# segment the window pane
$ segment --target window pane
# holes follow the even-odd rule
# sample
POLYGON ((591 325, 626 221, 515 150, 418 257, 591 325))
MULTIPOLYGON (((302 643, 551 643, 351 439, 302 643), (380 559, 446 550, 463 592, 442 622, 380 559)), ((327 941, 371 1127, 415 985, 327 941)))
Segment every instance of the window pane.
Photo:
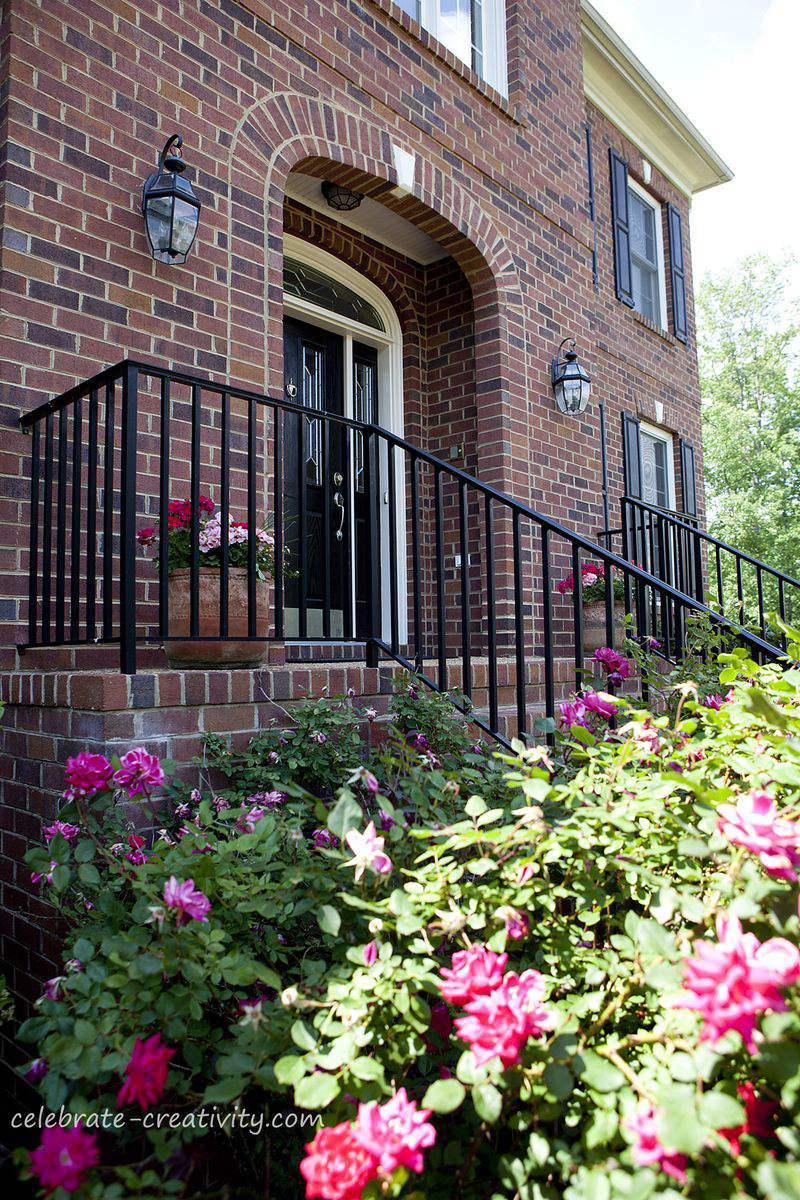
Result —
POLYGON ((395 0, 399 7, 413 18, 419 22, 421 18, 421 14, 420 10, 421 4, 421 0, 395 0))
POLYGON ((289 258, 284 258, 284 292, 308 301, 328 310, 350 318, 372 328, 385 331, 383 320, 372 305, 344 285, 330 278, 312 267, 289 258))
MULTIPOLYGON (((324 362, 323 353, 321 349, 303 344, 302 351, 302 385, 301 402, 304 406, 323 412, 324 362)), ((306 459, 305 468, 306 478, 310 483, 322 484, 322 464, 321 460, 322 440, 322 429, 320 421, 307 418, 302 418, 306 423, 306 459)))
POLYGON ((641 434, 642 491, 644 502, 665 508, 669 506, 669 498, 667 478, 667 457, 668 447, 665 441, 650 434, 643 430, 641 434))
MULTIPOLYGON (((356 420, 369 424, 375 424, 377 420, 376 403, 376 368, 374 363, 355 360, 354 365, 354 416, 356 420)), ((357 491, 364 491, 364 450, 363 435, 356 431, 355 438, 355 486, 357 491)))
POLYGON ((645 203, 640 196, 631 190, 629 194, 630 206, 630 225, 631 249, 634 254, 653 266, 657 266, 656 236, 655 229, 655 213, 652 207, 645 203))
MULTIPOLYGON (((480 8, 480 0, 438 0, 438 37, 456 56, 469 65, 473 65, 473 46, 477 43, 473 30, 476 24, 480 27, 480 20, 474 21, 475 16, 480 16, 475 10, 480 8)), ((482 52, 482 38, 477 44, 482 52)))
POLYGON ((632 257, 632 271, 634 306, 636 310, 656 324, 660 323, 659 283, 657 270, 642 262, 638 261, 632 257))

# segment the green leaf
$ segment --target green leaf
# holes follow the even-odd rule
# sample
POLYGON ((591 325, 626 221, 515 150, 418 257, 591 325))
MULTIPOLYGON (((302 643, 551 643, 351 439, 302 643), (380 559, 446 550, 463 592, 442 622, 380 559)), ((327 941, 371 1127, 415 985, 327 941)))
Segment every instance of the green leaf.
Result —
POLYGON ((364 1056, 360 1056, 354 1060, 349 1065, 349 1070, 355 1077, 363 1081, 382 1080, 384 1076, 384 1066, 376 1059, 364 1056))
POLYGON ((202 1104, 221 1103, 229 1103, 241 1096, 249 1084, 249 1079, 241 1077, 235 1077, 226 1079, 211 1085, 207 1088, 203 1096, 202 1104))
POLYGON ((76 941, 73 948, 73 957, 77 958, 84 965, 92 959, 94 954, 94 945, 84 937, 79 937, 76 941))
POLYGON ((477 818, 487 810, 487 804, 480 795, 473 795, 467 801, 465 805, 465 813, 472 818, 477 818))
POLYGON ((621 1071, 611 1063, 593 1052, 586 1050, 575 1063, 575 1069, 580 1081, 593 1090, 602 1093, 608 1093, 616 1091, 624 1085, 625 1079, 621 1071))
POLYGON ((90 1021, 83 1019, 79 1019, 75 1021, 74 1030, 74 1034, 78 1041, 85 1045, 93 1045, 97 1038, 97 1031, 94 1025, 90 1021))
POLYGON ((321 930, 333 936, 337 936, 341 926, 341 915, 335 908, 326 904, 321 906, 318 916, 318 923, 321 930))
POLYGON ((550 1094, 558 1099, 563 1099, 570 1095, 574 1086, 574 1077, 568 1068, 562 1064, 550 1062, 547 1066, 544 1073, 544 1080, 550 1094))
POLYGON ((363 822, 363 814, 361 808, 353 794, 344 788, 339 794, 339 798, 328 816, 327 824, 329 828, 341 841, 349 831, 359 828, 363 822))
POLYGON ((75 860, 80 863, 90 862, 94 858, 95 852, 95 847, 93 842, 89 839, 81 839, 76 844, 74 851, 75 860))
POLYGON ((714 1129, 729 1128, 738 1126, 745 1123, 745 1111, 741 1104, 733 1097, 721 1091, 711 1091, 700 1097, 698 1108, 702 1119, 714 1129))
POLYGON ((319 1072, 306 1076, 295 1085, 294 1094, 295 1103, 300 1107, 307 1109, 319 1109, 327 1107, 336 1097, 340 1091, 340 1085, 338 1079, 332 1075, 319 1072))
POLYGON ((293 1055, 286 1055, 277 1060, 274 1066, 275 1077, 281 1084, 294 1086, 304 1075, 306 1066, 305 1061, 301 1056, 293 1055))
POLYGON ((800 1164, 792 1163, 778 1163, 768 1159, 759 1165, 757 1172, 758 1184, 764 1195, 769 1200, 800 1200, 800 1164))
POLYGON ((483 1121, 492 1124, 498 1120, 502 1107, 502 1095, 493 1084, 486 1082, 473 1087, 471 1094, 474 1107, 477 1114, 483 1121))
POLYGON ((428 1108, 437 1113, 444 1114, 452 1112, 461 1105, 466 1095, 466 1091, 463 1085, 455 1079, 448 1079, 444 1080, 438 1080, 429 1086, 422 1101, 422 1107, 428 1108))
POLYGON ((291 1037, 293 1042, 301 1049, 307 1051, 315 1049, 317 1044, 314 1035, 306 1024, 300 1020, 296 1020, 292 1026, 291 1031, 291 1037))

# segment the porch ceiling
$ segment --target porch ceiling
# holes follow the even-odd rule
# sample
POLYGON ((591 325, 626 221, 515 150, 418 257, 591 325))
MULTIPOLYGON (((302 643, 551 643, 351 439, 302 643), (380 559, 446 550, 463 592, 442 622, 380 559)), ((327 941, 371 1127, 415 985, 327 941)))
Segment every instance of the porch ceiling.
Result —
POLYGON ((321 193, 321 177, 294 170, 289 176, 286 185, 286 196, 364 234, 382 245, 394 250, 423 265, 427 265, 447 257, 449 251, 412 222, 377 199, 365 196, 360 206, 351 212, 335 212, 328 206, 321 193))

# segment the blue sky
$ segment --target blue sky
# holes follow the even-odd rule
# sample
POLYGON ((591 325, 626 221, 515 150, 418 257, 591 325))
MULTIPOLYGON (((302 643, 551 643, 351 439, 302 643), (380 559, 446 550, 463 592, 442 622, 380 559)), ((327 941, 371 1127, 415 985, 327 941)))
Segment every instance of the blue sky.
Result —
MULTIPOLYGON (((745 254, 763 251, 774 255, 793 254, 800 260, 800 157, 797 152, 800 110, 800 0, 593 0, 595 5, 671 95, 737 175, 733 182, 695 197, 692 216, 692 246, 696 277, 726 270, 745 254)), ((800 267, 792 273, 800 286, 800 267)))

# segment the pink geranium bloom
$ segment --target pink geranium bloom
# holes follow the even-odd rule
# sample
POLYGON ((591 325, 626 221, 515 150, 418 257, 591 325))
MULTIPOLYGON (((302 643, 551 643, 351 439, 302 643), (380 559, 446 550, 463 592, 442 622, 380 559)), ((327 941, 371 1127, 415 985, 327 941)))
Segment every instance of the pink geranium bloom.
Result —
POLYGON ((741 846, 758 856, 767 873, 774 877, 793 881, 797 879, 797 867, 800 862, 800 825, 793 821, 779 816, 774 800, 762 791, 754 790, 736 799, 736 804, 723 804, 718 807, 718 821, 717 828, 732 844, 741 846))
POLYGON ((153 789, 163 784, 165 776, 158 757, 149 753, 141 746, 127 752, 120 760, 120 767, 114 774, 114 781, 126 791, 129 797, 133 798, 142 793, 148 794, 153 789))
POLYGON ((146 1110, 160 1099, 165 1089, 168 1071, 168 1064, 177 1051, 161 1043, 159 1032, 146 1039, 137 1038, 129 1061, 125 1068, 126 1078, 118 1094, 117 1101, 119 1108, 126 1104, 138 1103, 141 1109, 146 1110))
POLYGON ((607 721, 613 718, 616 714, 619 702, 612 697, 596 691, 587 691, 581 696, 582 703, 587 711, 593 713, 607 721))
POLYGON ((420 1175, 423 1169, 423 1151, 436 1142, 436 1130, 428 1121, 431 1110, 417 1108, 416 1102, 408 1099, 405 1088, 400 1088, 392 1099, 380 1106, 375 1102, 360 1105, 353 1131, 356 1140, 378 1161, 380 1174, 388 1178, 400 1165, 420 1175))
POLYGON ((715 1043, 730 1029, 740 1034, 749 1052, 756 1053, 755 1034, 758 1015, 768 1011, 784 1011, 787 1005, 780 991, 800 979, 800 953, 794 945, 782 938, 772 938, 762 943, 751 933, 744 934, 738 917, 721 915, 717 920, 717 943, 701 940, 695 943, 694 956, 684 961, 684 986, 687 994, 675 1006, 696 1010, 702 1017, 700 1040, 715 1043))
POLYGON ((203 893, 195 888, 193 879, 179 881, 175 876, 171 876, 164 886, 164 902, 167 907, 177 910, 177 917, 176 924, 181 925, 188 918, 203 922, 207 922, 207 914, 211 907, 211 903, 203 893))
POLYGON ((554 1026, 553 1015, 540 1003, 545 989, 542 977, 536 970, 526 970, 520 977, 514 972, 507 973, 499 987, 487 995, 478 996, 465 1006, 466 1016, 456 1019, 455 1026, 459 1036, 470 1044, 476 1063, 480 1066, 498 1056, 505 1068, 517 1062, 522 1049, 530 1036, 537 1036, 554 1026))
POLYGON ((300 1171, 306 1182, 306 1200, 361 1200, 362 1194, 368 1183, 377 1178, 378 1164, 376 1157, 357 1140, 349 1122, 343 1122, 336 1126, 319 1129, 312 1142, 306 1144, 306 1156, 300 1164, 300 1171))
POLYGON ((71 798, 83 798, 91 796, 107 787, 113 774, 113 769, 108 759, 103 755, 82 751, 76 756, 67 758, 65 777, 67 788, 66 794, 71 798))
POLYGON ((660 1140, 658 1130, 658 1112, 648 1103, 642 1100, 634 1114, 626 1118, 623 1123, 624 1127, 633 1138, 632 1157, 637 1166, 655 1166, 674 1179, 682 1186, 686 1181, 687 1157, 665 1148, 660 1140))
POLYGON ((78 1120, 73 1127, 48 1126, 43 1131, 40 1145, 31 1152, 31 1163, 33 1171, 46 1195, 60 1188, 69 1193, 75 1192, 83 1183, 90 1170, 99 1163, 99 1152, 96 1137, 83 1129, 82 1120, 78 1120))
POLYGON ((443 968, 441 972, 442 977, 438 983, 439 989, 446 1000, 453 1004, 464 1005, 476 997, 488 994, 501 985, 508 957, 506 953, 498 954, 484 947, 475 945, 466 950, 457 951, 452 957, 452 968, 443 968))
POLYGON ((44 842, 48 843, 59 834, 70 842, 79 836, 81 831, 79 826, 57 820, 53 824, 43 829, 44 842))
POLYGON ((358 881, 368 869, 380 874, 387 874, 392 871, 392 864, 390 859, 383 849, 385 839, 376 833, 374 822, 370 821, 363 833, 352 829, 345 836, 345 840, 355 856, 346 865, 355 867, 355 880, 358 881))

